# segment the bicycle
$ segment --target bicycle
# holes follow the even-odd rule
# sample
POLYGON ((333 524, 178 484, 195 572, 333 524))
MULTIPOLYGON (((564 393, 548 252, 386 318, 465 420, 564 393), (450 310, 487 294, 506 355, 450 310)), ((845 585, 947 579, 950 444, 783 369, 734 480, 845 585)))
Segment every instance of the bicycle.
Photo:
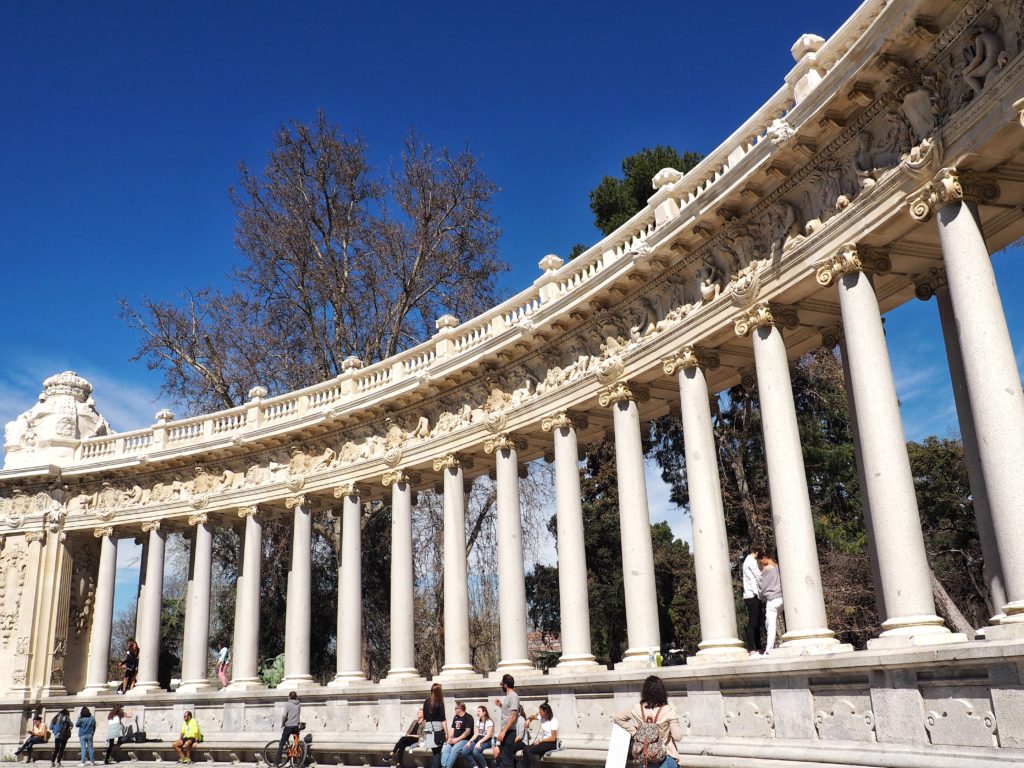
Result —
POLYGON ((301 735, 301 731, 305 729, 306 725, 303 721, 299 723, 299 731, 292 734, 290 742, 282 752, 281 762, 277 764, 277 756, 280 740, 273 740, 264 747, 263 756, 268 766, 274 767, 287 766, 291 768, 303 768, 306 762, 307 746, 301 735))

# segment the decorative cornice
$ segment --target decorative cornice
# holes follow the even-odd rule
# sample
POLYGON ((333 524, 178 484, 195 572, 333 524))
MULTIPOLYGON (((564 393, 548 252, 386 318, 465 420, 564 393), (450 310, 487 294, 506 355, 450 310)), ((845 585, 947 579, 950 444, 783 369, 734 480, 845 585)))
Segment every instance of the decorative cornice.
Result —
POLYGON ((484 449, 487 454, 493 453, 497 450, 522 450, 526 448, 527 444, 525 440, 506 432, 499 434, 487 439, 484 443, 484 449))
POLYGON ((285 498, 285 505, 287 509, 294 509, 297 507, 304 507, 306 504, 306 498, 305 494, 297 494, 285 498))
POLYGON ((93 534, 95 538, 109 537, 113 535, 113 529, 112 525, 107 527, 99 528, 94 529, 93 534))
POLYGON ((662 362, 663 369, 666 375, 673 375, 679 370, 701 367, 712 371, 720 366, 720 357, 717 350, 711 349, 696 345, 688 345, 680 350, 676 355, 664 358, 662 362))
POLYGON ((543 419, 541 425, 543 431, 548 432, 556 429, 569 428, 579 428, 584 429, 588 426, 589 422, 586 415, 567 410, 561 410, 550 416, 543 419))
POLYGON ((1000 191, 997 177, 993 174, 966 170, 961 171, 954 167, 948 167, 940 170, 933 180, 908 199, 909 213, 914 220, 923 222, 929 219, 934 209, 953 202, 991 203, 998 199, 1000 191))
POLYGON ((403 469, 397 469, 385 472, 382 476, 382 484, 385 486, 391 486, 399 484, 411 485, 420 482, 420 477, 418 473, 412 473, 403 469))
POLYGON ((649 397, 649 390, 645 385, 635 382, 623 381, 617 382, 601 391, 599 395, 599 402, 602 407, 607 407, 625 401, 643 402, 649 397))
POLYGON ((155 531, 159 531, 161 527, 161 521, 158 520, 154 521, 146 521, 141 524, 141 530, 145 533, 147 533, 155 531))
POLYGON ((208 515, 205 513, 201 513, 188 516, 188 522, 189 526, 206 525, 208 522, 208 515))
POLYGON ((915 286, 915 296, 922 301, 929 301, 936 293, 947 285, 947 280, 945 270, 938 268, 931 268, 927 273, 911 276, 915 286))
POLYGON ((761 327, 780 326, 789 329, 795 328, 799 322, 797 314, 792 308, 769 302, 761 302, 734 318, 734 331, 739 336, 746 336, 753 331, 761 327))
POLYGON ((342 498, 351 496, 358 497, 365 495, 368 490, 366 486, 361 484, 356 481, 349 481, 339 485, 334 488, 333 494, 335 498, 342 498))
POLYGON ((858 272, 885 273, 891 269, 891 261, 886 250, 853 243, 845 243, 831 256, 815 264, 817 282, 823 286, 830 286, 842 275, 858 272))
POLYGON ((238 508, 237 513, 239 518, 245 518, 254 517, 259 514, 259 508, 256 504, 251 506, 243 506, 238 508))

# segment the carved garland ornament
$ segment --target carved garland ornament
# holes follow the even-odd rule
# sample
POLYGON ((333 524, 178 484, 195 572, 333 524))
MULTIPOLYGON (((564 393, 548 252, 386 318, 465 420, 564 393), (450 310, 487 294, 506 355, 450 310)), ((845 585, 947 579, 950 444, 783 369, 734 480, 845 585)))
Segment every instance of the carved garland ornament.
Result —
POLYGON ((815 264, 817 282, 823 286, 830 286, 843 275, 859 272, 883 273, 891 270, 891 260, 885 252, 871 247, 852 243, 845 243, 833 255, 815 264))
POLYGON ((961 171, 955 168, 943 168, 934 179, 908 201, 909 213, 914 220, 921 222, 927 221, 931 217, 933 210, 943 205, 958 201, 982 203, 991 203, 998 199, 1001 192, 995 175, 967 170, 961 171))
POLYGON ((720 357, 718 351, 694 345, 687 345, 676 355, 662 359, 662 366, 666 375, 673 375, 679 370, 701 367, 707 369, 714 370, 720 366, 720 357))
POLYGON ((751 332, 761 327, 780 326, 791 330, 799 324, 797 313, 790 308, 769 302, 761 302, 734 319, 734 331, 739 336, 746 336, 751 332))

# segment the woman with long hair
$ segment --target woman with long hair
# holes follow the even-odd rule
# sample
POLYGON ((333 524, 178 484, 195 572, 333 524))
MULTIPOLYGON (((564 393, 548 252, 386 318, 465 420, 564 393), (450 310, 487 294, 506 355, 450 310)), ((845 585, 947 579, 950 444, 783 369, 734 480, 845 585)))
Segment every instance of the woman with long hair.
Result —
POLYGON ((425 723, 424 730, 426 737, 427 744, 432 750, 432 768, 441 768, 441 750, 449 735, 444 706, 443 690, 441 684, 435 682, 431 687, 429 696, 425 700, 423 706, 424 719, 425 723))
POLYGON ((523 752, 527 768, 534 768, 546 753, 557 748, 559 722, 554 718, 552 709, 546 701, 539 706, 538 715, 526 718, 527 728, 530 722, 540 719, 540 732, 537 739, 524 748, 523 752))
POLYGON ((130 639, 126 646, 125 658, 121 665, 123 669, 123 679, 117 690, 117 693, 126 693, 134 687, 136 682, 138 672, 140 648, 134 639, 130 639))
POLYGON ((51 766, 61 766, 67 742, 71 736, 72 724, 68 708, 63 708, 52 718, 49 726, 54 738, 54 750, 51 759, 51 766))
POLYGON ((124 735, 124 728, 123 721, 127 716, 122 706, 119 704, 113 706, 107 717, 107 748, 104 761, 104 765, 113 762, 119 762, 114 753, 115 748, 119 746, 124 735))
POLYGON ((676 708, 669 703, 664 683, 659 677, 653 675, 646 677, 639 702, 632 709, 613 715, 614 722, 634 736, 633 745, 634 760, 646 768, 678 768, 679 753, 675 743, 683 738, 683 731, 676 708), (664 755, 659 760, 651 755, 664 755))
POLYGON ((423 734, 424 726, 424 711, 421 707, 417 712, 417 717, 412 722, 404 735, 395 744, 392 751, 386 756, 384 761, 386 765, 395 766, 395 768, 401 765, 404 755, 406 749, 419 742, 423 734))
POLYGON ((78 718, 74 726, 78 729, 80 744, 80 760, 83 765, 90 766, 95 765, 94 744, 94 737, 96 726, 96 721, 87 707, 82 707, 78 718))
POLYGON ((494 724, 490 717, 489 712, 486 706, 479 706, 476 711, 477 721, 475 734, 470 740, 465 750, 465 755, 471 758, 479 768, 487 768, 487 759, 485 751, 491 748, 494 734, 494 724))

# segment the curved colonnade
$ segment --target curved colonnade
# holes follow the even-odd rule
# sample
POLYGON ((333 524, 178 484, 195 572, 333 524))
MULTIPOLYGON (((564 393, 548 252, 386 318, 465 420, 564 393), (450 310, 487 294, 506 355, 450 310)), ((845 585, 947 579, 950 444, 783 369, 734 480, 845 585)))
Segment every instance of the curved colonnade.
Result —
MULTIPOLYGON (((522 675, 526 695, 549 696, 563 725, 563 761, 587 762, 607 740, 607 714, 634 695, 659 634, 641 440, 642 423, 672 410, 683 417, 702 643, 689 669, 662 670, 686 722, 693 764, 837 763, 883 765, 970 764, 1019 760, 1024 739, 1024 529, 1017 521, 1016 469, 1024 455, 1024 400, 989 254, 1024 235, 1024 116, 1024 3, 868 0, 828 42, 805 34, 792 48, 796 64, 780 91, 691 173, 659 172, 648 207, 568 265, 549 255, 532 287, 466 324, 446 315, 432 340, 371 367, 351 357, 338 379, 276 398, 256 387, 243 407, 182 421, 162 410, 154 427, 106 437, 7 441, 7 463, 0 477, 0 510, 5 518, 0 605, 0 741, 14 741, 26 703, 56 706, 73 693, 103 697, 109 648, 117 539, 141 537, 145 552, 137 634, 143 650, 136 693, 152 733, 171 728, 182 705, 199 710, 209 727, 244 740, 271 731, 274 695, 262 690, 256 671, 262 520, 286 514, 295 525, 288 588, 284 687, 306 687, 316 732, 388 741, 409 718, 424 687, 414 662, 411 522, 416 488, 437 487, 444 493, 444 665, 439 677, 469 700, 485 699, 493 682, 480 680, 470 664, 463 503, 468 481, 490 472, 498 485, 500 672, 522 675), (980 642, 952 633, 937 615, 881 316, 914 296, 938 301, 991 593, 1000 607, 980 642), (841 347, 883 633, 859 653, 839 644, 827 622, 789 372, 790 360, 822 344, 841 347), (738 639, 708 395, 740 382, 758 386, 788 629, 777 657, 749 662, 738 639), (600 670, 591 654, 577 454, 580 445, 603 436, 615 441, 629 650, 615 672, 600 670), (530 678, 518 484, 524 463, 542 457, 555 462, 563 655, 554 675, 530 678), (361 669, 360 507, 373 497, 392 503, 391 670, 380 684, 368 683, 361 669), (327 689, 314 685, 309 671, 310 512, 319 503, 337 510, 341 532, 337 675, 327 689), (211 529, 222 524, 243 528, 231 685, 226 692, 207 692, 211 529), (181 687, 174 696, 158 691, 157 664, 164 541, 173 530, 187 530, 192 540, 181 687)), ((68 375, 48 380, 44 399, 88 401, 87 383, 68 375)))

